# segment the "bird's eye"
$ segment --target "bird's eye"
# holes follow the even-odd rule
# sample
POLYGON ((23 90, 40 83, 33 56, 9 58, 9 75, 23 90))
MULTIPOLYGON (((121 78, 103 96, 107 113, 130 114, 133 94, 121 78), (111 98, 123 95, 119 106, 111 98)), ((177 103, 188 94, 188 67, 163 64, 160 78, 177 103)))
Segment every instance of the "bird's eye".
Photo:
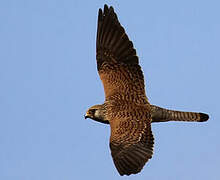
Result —
POLYGON ((91 109, 90 112, 92 114, 96 113, 95 112, 95 109, 91 109))

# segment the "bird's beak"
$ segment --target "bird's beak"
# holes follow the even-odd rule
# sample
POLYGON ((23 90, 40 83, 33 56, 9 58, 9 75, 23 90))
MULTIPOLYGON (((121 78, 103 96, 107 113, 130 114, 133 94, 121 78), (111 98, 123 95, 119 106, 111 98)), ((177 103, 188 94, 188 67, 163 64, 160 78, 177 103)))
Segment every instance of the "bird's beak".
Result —
POLYGON ((85 119, 89 118, 89 115, 87 111, 86 114, 84 116, 85 119))

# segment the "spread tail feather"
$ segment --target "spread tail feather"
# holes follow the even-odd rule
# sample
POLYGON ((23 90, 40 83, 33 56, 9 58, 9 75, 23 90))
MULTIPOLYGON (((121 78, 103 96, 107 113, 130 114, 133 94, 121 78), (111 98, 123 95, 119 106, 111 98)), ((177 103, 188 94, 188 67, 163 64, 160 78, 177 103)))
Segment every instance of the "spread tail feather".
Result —
POLYGON ((209 119, 209 115, 204 113, 191 112, 187 112, 171 110, 166 109, 153 105, 151 105, 152 113, 152 122, 159 122, 176 121, 180 121, 197 122, 203 122, 208 120, 209 119))

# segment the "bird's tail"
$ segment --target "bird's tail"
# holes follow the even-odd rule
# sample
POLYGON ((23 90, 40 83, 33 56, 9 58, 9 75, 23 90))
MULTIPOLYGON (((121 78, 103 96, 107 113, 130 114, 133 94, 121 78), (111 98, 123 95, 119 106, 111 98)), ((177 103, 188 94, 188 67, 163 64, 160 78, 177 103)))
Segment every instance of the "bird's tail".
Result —
POLYGON ((152 113, 152 122, 159 122, 176 121, 180 121, 197 122, 203 122, 208 120, 209 118, 208 114, 203 113, 191 112, 187 112, 171 110, 166 109, 153 105, 151 105, 152 113))

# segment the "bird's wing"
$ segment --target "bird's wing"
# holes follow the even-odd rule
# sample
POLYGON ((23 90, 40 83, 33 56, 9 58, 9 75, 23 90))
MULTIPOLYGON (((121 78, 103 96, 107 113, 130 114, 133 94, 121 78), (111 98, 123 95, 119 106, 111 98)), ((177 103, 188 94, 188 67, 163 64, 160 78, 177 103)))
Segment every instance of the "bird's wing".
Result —
POLYGON ((144 79, 143 74, 136 55, 136 51, 133 46, 133 43, 129 39, 124 29, 120 24, 116 15, 113 8, 105 5, 103 11, 99 8, 98 19, 98 25, 97 34, 96 49, 97 68, 101 79, 103 83, 105 94, 106 100, 110 98, 112 95, 119 94, 129 94, 131 99, 133 94, 139 95, 143 99, 147 100, 145 93, 144 79))
POLYGON ((147 113, 149 108, 145 109, 142 107, 136 107, 132 108, 131 105, 125 106, 125 108, 120 110, 116 110, 117 106, 115 106, 115 111, 112 109, 115 113, 116 111, 113 121, 110 121, 111 130, 110 147, 114 163, 120 175, 126 175, 135 174, 141 171, 146 162, 152 157, 153 153, 153 149, 154 139, 152 134, 150 121, 151 117, 150 113, 147 113))
POLYGON ((97 66, 99 74, 104 86, 106 101, 111 102, 107 113, 111 128, 110 146, 114 162, 117 169, 121 175, 127 174, 127 175, 140 172, 146 162, 152 157, 153 151, 153 136, 151 130, 151 124, 150 105, 145 94, 144 77, 136 55, 136 52, 124 29, 120 24, 113 8, 105 5, 103 11, 99 8, 98 21, 97 40, 96 44, 97 48, 97 66))

